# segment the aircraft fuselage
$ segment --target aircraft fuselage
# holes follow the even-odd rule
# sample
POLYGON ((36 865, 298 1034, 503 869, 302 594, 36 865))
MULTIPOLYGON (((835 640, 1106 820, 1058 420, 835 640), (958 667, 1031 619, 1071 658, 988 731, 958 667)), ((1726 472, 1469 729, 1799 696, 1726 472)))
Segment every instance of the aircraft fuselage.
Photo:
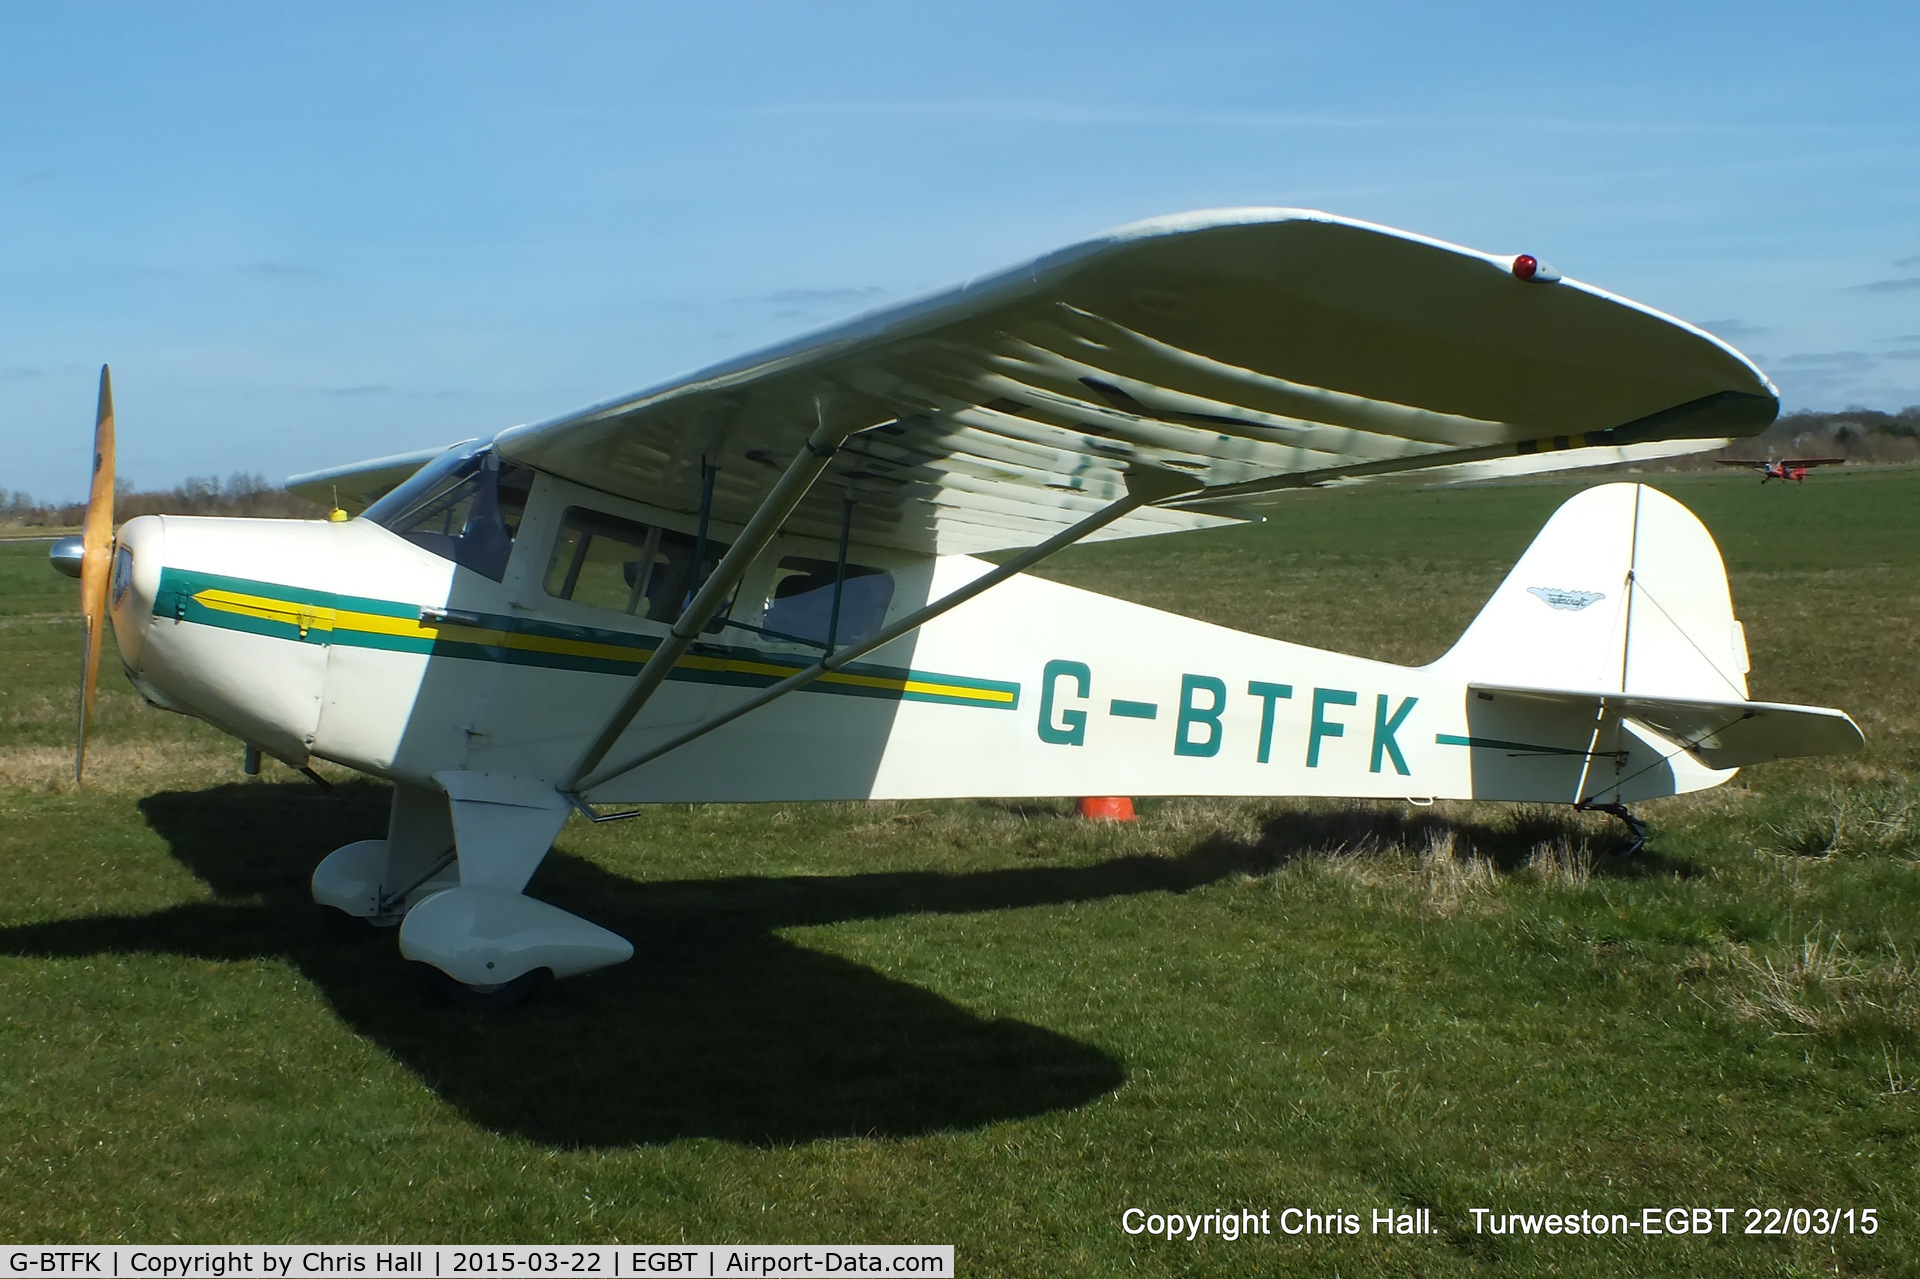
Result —
MULTIPOLYGON (((589 792, 595 803, 1132 794, 1483 798, 1576 801, 1594 789, 1592 716, 1473 696, 1459 675, 1382 663, 1242 633, 1022 574, 847 668, 589 792)), ((552 594, 567 548, 566 514, 584 508, 644 525, 688 522, 542 475, 535 483, 498 582, 364 518, 342 523, 142 516, 123 527, 113 618, 129 674, 158 703, 197 715, 296 767, 315 757, 420 787, 447 770, 554 782, 566 774, 666 630, 665 624, 552 594)), ((819 645, 771 637, 781 564, 831 560, 835 547, 781 538, 742 583, 726 627, 703 636, 608 757, 627 758, 814 661, 819 645)), ((1604 764, 1627 800, 1713 784, 1729 774, 1698 767, 1653 735, 1627 731, 1604 764)), ((859 552, 861 571, 885 573, 892 586, 883 616, 898 617, 990 568, 975 557, 859 552)))

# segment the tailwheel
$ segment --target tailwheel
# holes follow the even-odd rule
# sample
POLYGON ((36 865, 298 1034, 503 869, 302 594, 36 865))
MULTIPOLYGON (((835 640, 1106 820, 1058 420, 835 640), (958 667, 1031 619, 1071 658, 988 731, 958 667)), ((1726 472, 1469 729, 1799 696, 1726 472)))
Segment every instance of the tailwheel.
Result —
POLYGON ((437 1005, 486 1012, 506 1012, 526 1006, 553 980, 553 970, 544 967, 536 968, 506 982, 478 985, 462 983, 431 964, 416 962, 411 965, 417 986, 428 1002, 437 1005))
POLYGON ((1619 803, 1580 802, 1574 805, 1576 811, 1592 811, 1605 813, 1615 817, 1626 825, 1632 837, 1630 844, 1620 855, 1624 858, 1633 856, 1644 848, 1649 838, 1649 830, 1646 824, 1633 815, 1626 805, 1619 803))

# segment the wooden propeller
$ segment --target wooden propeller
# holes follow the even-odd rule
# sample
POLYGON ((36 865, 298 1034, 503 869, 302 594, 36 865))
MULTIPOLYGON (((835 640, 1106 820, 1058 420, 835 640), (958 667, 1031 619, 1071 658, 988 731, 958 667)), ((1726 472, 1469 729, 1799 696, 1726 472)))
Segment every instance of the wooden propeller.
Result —
POLYGON ((81 568, 82 644, 82 670, 75 759, 75 780, 78 785, 83 775, 87 734, 94 700, 106 617, 114 535, 113 510, 115 470, 114 416, 109 367, 102 365, 93 448, 91 486, 83 530, 83 556, 81 568))

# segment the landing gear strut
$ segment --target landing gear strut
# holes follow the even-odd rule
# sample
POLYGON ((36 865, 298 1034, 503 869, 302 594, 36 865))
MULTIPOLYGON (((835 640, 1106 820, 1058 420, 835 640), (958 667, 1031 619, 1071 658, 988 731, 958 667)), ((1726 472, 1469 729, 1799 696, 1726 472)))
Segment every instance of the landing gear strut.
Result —
POLYGON ((312 893, 317 903, 372 926, 397 926, 400 956, 416 964, 432 997, 474 1008, 512 1008, 528 1002, 546 982, 627 961, 634 951, 627 939, 522 892, 572 809, 549 782, 448 770, 434 774, 435 788, 396 782, 387 839, 359 841, 334 851, 315 868, 312 893))
POLYGON ((1615 817, 1624 823, 1632 836, 1632 841, 1620 856, 1632 857, 1643 849, 1649 837, 1649 830, 1645 823, 1635 817, 1623 803, 1614 802, 1610 803, 1584 801, 1574 804, 1575 811, 1591 811, 1605 813, 1615 817))

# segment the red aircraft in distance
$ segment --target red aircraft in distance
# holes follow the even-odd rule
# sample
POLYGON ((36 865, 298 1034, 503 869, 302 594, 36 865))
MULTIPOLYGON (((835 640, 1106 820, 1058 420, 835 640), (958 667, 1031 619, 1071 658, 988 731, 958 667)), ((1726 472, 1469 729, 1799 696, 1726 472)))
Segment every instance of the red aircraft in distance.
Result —
POLYGON ((1845 463, 1846 458, 1826 457, 1761 460, 1735 459, 1718 459, 1720 464, 1758 470, 1762 473, 1762 485, 1773 479, 1803 482, 1809 468, 1824 465, 1845 463))

